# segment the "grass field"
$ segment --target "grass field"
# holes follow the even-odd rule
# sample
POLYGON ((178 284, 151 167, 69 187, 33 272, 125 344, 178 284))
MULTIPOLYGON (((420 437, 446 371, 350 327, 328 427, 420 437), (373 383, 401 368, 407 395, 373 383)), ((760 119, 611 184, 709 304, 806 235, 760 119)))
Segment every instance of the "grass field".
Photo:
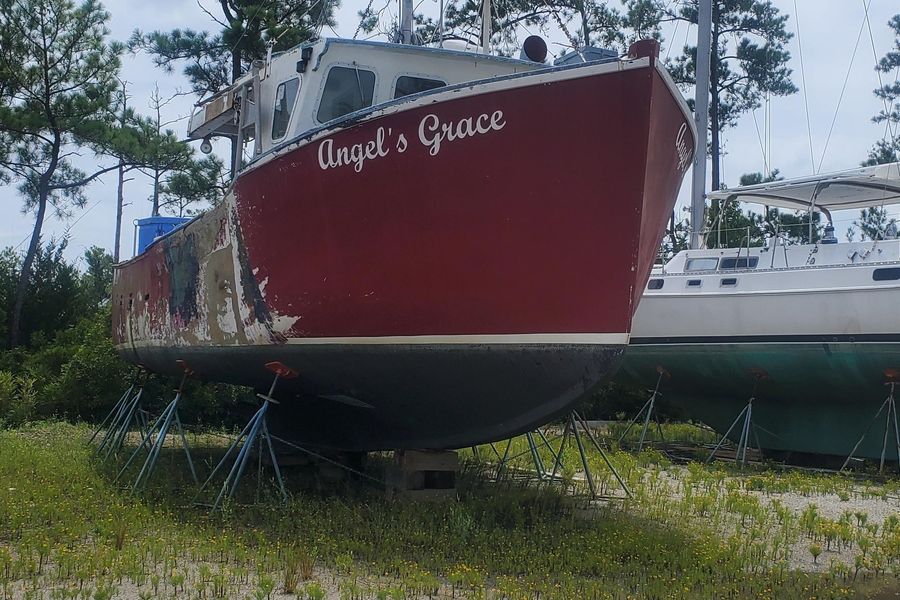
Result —
MULTIPOLYGON (((87 444, 88 427, 46 422, 0 433, 0 597, 57 599, 166 598, 405 598, 857 598, 895 584, 900 568, 900 535, 895 484, 858 483, 842 477, 765 471, 738 474, 722 467, 674 466, 652 451, 637 456, 615 451, 611 457, 634 493, 634 500, 584 505, 558 489, 514 481, 489 482, 484 475, 491 465, 471 463, 461 478, 459 502, 428 504, 385 500, 384 493, 349 480, 310 487, 308 471, 286 470, 293 497, 287 506, 276 501, 273 487, 264 485, 262 501, 254 505, 234 504, 218 515, 195 505, 182 457, 174 449, 164 456, 150 488, 140 497, 112 484, 114 467, 99 465, 87 444), (829 516, 829 503, 817 508, 820 499, 847 507, 842 513, 829 516)), ((610 493, 617 486, 593 454, 597 477, 610 493)), ((577 454, 569 453, 563 473, 577 481, 577 454)), ((212 457, 199 452, 201 475, 209 470, 212 457)), ((523 439, 516 439, 511 454, 527 449, 523 439)), ((526 468, 531 459, 526 452, 519 467, 526 468)), ((490 456, 490 448, 481 448, 479 457, 490 456)))

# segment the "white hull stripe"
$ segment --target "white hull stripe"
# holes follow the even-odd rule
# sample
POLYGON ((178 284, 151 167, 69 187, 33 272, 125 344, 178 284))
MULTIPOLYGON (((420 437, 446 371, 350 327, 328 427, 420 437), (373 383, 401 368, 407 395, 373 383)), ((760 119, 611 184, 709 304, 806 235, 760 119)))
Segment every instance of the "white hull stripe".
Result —
MULTIPOLYGON (((290 338, 285 342, 289 345, 415 345, 421 346, 432 345, 526 345, 530 344, 567 345, 627 345, 629 341, 629 333, 548 333, 544 334, 450 335, 388 336, 304 338, 290 338)), ((189 347, 161 340, 140 340, 135 342, 134 347, 160 347, 169 346, 182 348, 189 347)), ((131 344, 117 344, 116 349, 129 349, 131 344)), ((207 348, 213 346, 197 345, 196 348, 207 348)), ((235 347, 231 345, 219 345, 215 347, 235 347)), ((257 347, 261 345, 252 345, 248 347, 257 347)))
POLYGON ((363 345, 367 344, 398 345, 408 344, 413 345, 459 345, 474 344, 478 345, 497 344, 570 344, 627 345, 629 340, 629 333, 584 334, 557 334, 549 333, 547 334, 447 335, 396 336, 350 337, 320 338, 288 338, 287 344, 311 345, 332 344, 363 345))

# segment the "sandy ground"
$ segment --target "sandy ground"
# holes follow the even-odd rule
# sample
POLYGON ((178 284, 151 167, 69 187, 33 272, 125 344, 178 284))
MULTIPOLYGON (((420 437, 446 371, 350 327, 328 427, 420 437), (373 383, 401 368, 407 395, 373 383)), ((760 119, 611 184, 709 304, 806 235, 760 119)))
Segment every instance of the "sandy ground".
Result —
MULTIPOLYGON (((837 521, 846 511, 866 514, 868 524, 877 524, 880 531, 886 518, 891 515, 900 516, 900 497, 893 496, 877 497, 867 493, 864 485, 853 486, 849 499, 843 500, 835 493, 805 495, 798 492, 767 492, 751 490, 747 492, 758 497, 763 505, 774 515, 773 502, 777 501, 798 516, 810 505, 816 505, 820 517, 837 521)), ((834 560, 850 566, 854 565, 855 557, 861 550, 854 544, 852 548, 838 548, 835 543, 827 550, 822 542, 822 553, 815 561, 808 548, 814 542, 801 532, 799 539, 793 545, 789 563, 791 568, 814 572, 826 571, 834 560)), ((680 499, 681 495, 680 477, 684 471, 680 466, 662 473, 662 478, 668 488, 671 497, 680 499)), ((727 526, 722 531, 723 537, 732 534, 740 520, 736 515, 732 515, 727 526)))
MULTIPOLYGON (((817 506, 820 516, 837 521, 845 511, 866 513, 867 523, 879 525, 879 531, 885 519, 892 514, 900 514, 900 499, 891 497, 883 498, 867 498, 855 493, 848 501, 843 501, 835 494, 805 496, 795 493, 766 494, 761 492, 750 492, 760 497, 763 502, 770 507, 773 499, 777 499, 784 505, 798 515, 811 504, 817 506)), ((828 551, 822 543, 823 551, 815 562, 808 548, 812 542, 802 534, 799 541, 794 544, 791 560, 791 567, 809 571, 822 571, 827 569, 832 560, 840 561, 847 565, 852 565, 859 550, 855 545, 850 549, 835 549, 835 544, 828 551)))

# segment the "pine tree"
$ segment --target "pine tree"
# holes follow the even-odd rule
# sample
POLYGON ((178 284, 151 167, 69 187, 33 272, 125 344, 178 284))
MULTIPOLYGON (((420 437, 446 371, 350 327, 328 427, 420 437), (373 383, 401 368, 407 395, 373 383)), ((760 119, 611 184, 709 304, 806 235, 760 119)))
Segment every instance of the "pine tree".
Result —
POLYGON ((900 81, 895 77, 891 80, 890 74, 900 70, 900 14, 896 14, 887 24, 893 30, 895 35, 894 48, 881 58, 876 68, 880 73, 887 75, 887 82, 873 92, 883 103, 883 108, 873 118, 873 122, 885 124, 885 137, 877 142, 869 153, 867 160, 863 162, 863 167, 900 161, 900 138, 898 130, 900 123, 900 81))
POLYGON ((129 41, 130 49, 145 51, 152 55, 156 64, 170 72, 176 64, 184 63, 183 72, 190 82, 196 95, 203 96, 218 92, 246 72, 253 60, 265 58, 269 44, 276 52, 316 38, 323 26, 335 26, 333 12, 339 0, 276 0, 269 2, 254 0, 220 0, 221 16, 206 13, 221 29, 219 33, 189 29, 175 29, 169 32, 155 31, 147 33, 136 30, 129 41))
MULTIPOLYGON (((493 53, 501 55, 515 55, 519 49, 518 34, 523 31, 532 32, 555 28, 560 29, 566 37, 569 49, 580 49, 586 46, 596 46, 624 51, 630 42, 645 37, 659 37, 660 8, 654 0, 622 0, 616 3, 590 0, 560 0, 550 3, 533 0, 509 0, 492 3, 491 44, 493 53)), ((462 40, 474 46, 480 45, 482 0, 451 0, 446 4, 443 38, 462 40)), ((370 6, 359 12, 360 22, 359 30, 368 33, 380 31, 392 39, 397 38, 398 25, 396 21, 386 24, 382 23, 383 12, 370 6)), ((416 43, 432 43, 438 39, 437 20, 416 14, 416 43)))
MULTIPOLYGON (((340 0, 276 0, 262 3, 258 0, 220 0, 221 17, 206 11, 208 15, 221 29, 219 33, 189 29, 175 29, 169 32, 155 31, 147 33, 137 30, 132 34, 128 46, 133 51, 145 51, 151 55, 156 65, 171 73, 176 64, 183 64, 183 73, 190 82, 193 90, 200 97, 209 96, 225 88, 247 71, 254 60, 264 59, 270 46, 273 51, 281 51, 316 38, 323 26, 335 26, 333 13, 340 0)), ((237 142, 232 138, 232 171, 237 171, 236 156, 233 145, 237 142)))
POLYGON ((88 147, 115 153, 121 151, 112 108, 122 46, 106 41, 108 14, 96 0, 87 0, 76 6, 71 0, 0 0, 0 29, 3 33, 0 48, 0 69, 6 101, 0 104, 0 132, 6 151, 0 154, 0 171, 17 184, 26 210, 35 214, 33 230, 18 277, 9 328, 8 346, 18 346, 23 305, 32 277, 32 267, 39 252, 43 224, 49 210, 64 215, 85 203, 84 187, 103 174, 117 168, 118 164, 85 172, 75 167, 70 160, 77 147, 88 147))
MULTIPOLYGON (((742 114, 760 107, 766 95, 785 96, 799 91, 791 80, 792 70, 787 66, 791 56, 784 47, 794 35, 786 30, 788 16, 782 14, 768 0, 718 0, 713 3, 712 51, 710 62, 710 142, 712 190, 721 189, 721 131, 735 126, 742 114)), ((670 62, 669 69, 675 80, 683 89, 692 88, 696 83, 696 46, 686 46, 682 54, 670 62)), ((669 17, 696 24, 698 15, 697 0, 686 0, 678 10, 669 13, 669 17)))

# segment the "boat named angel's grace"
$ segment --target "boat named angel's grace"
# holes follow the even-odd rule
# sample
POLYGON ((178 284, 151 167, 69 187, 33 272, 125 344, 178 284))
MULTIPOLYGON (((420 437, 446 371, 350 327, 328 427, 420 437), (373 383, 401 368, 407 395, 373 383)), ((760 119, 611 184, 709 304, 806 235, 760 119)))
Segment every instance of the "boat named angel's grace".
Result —
POLYGON ((626 349, 633 315, 684 174, 693 159, 695 134, 690 111, 658 60, 655 42, 637 42, 628 56, 584 61, 582 52, 554 65, 442 48, 327 39, 276 55, 201 106, 190 122, 190 137, 229 136, 249 155, 222 203, 157 241, 115 270, 113 332, 120 355, 155 372, 177 374, 182 360, 200 379, 266 387, 272 376, 265 364, 277 361, 300 374, 279 384, 279 405, 272 407, 272 427, 284 437, 312 445, 349 450, 461 447, 522 432, 560 414, 614 371, 626 349))
MULTIPOLYGON (((871 424, 872 428, 853 456, 880 457, 885 445, 886 410, 872 423, 890 390, 889 383, 900 383, 900 245, 895 229, 874 240, 841 243, 835 238, 830 212, 900 203, 900 162, 806 178, 712 192, 708 198, 757 204, 796 210, 821 211, 829 220, 822 237, 814 244, 790 244, 786 236, 772 237, 766 247, 685 250, 653 271, 635 318, 631 343, 620 379, 652 387, 664 370, 660 386, 664 399, 724 434, 753 395, 751 445, 779 454, 809 454, 847 457, 871 424)), ((892 424, 887 457, 897 457, 892 424)), ((730 434, 737 441, 741 433, 739 425, 730 434)))

